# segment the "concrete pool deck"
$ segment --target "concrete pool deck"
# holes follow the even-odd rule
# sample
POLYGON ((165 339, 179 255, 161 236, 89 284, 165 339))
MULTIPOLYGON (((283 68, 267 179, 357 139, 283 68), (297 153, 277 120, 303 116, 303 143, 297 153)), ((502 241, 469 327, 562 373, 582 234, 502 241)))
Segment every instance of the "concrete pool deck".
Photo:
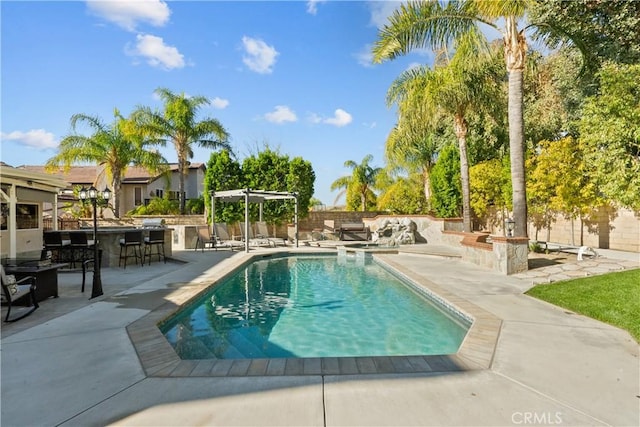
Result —
POLYGON ((103 272, 104 296, 88 301, 90 292, 80 293, 80 273, 60 273, 60 298, 45 300, 34 314, 14 324, 3 324, 1 346, 2 426, 77 425, 454 425, 638 425, 640 421, 640 372, 637 343, 624 331, 522 295, 536 281, 550 281, 562 274, 597 274, 613 270, 640 267, 636 254, 607 253, 607 257, 580 263, 568 261, 532 270, 536 276, 504 276, 458 260, 417 253, 380 256, 408 274, 426 279, 455 297, 468 301, 501 322, 489 368, 438 372, 362 374, 359 365, 351 376, 313 373, 285 376, 247 375, 216 377, 198 375, 194 365, 186 375, 158 376, 147 373, 126 329, 164 305, 185 298, 195 288, 234 264, 233 258, 245 255, 226 251, 188 251, 173 254, 188 263, 152 263, 151 267, 106 268, 103 272))

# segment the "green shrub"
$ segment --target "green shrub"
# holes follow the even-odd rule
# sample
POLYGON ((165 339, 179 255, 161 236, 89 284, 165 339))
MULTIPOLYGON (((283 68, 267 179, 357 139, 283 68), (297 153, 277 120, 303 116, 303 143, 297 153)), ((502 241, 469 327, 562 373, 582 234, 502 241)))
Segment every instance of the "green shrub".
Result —
POLYGON ((148 204, 139 206, 127 213, 127 216, 136 215, 179 215, 179 202, 176 200, 170 200, 167 198, 162 198, 154 197, 148 204))

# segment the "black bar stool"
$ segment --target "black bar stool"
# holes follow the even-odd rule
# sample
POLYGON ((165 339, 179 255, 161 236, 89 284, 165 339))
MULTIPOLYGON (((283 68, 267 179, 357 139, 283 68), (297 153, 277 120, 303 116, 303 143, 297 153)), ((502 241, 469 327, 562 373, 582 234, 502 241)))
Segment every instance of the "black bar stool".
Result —
POLYGON ((71 260, 72 268, 76 268, 75 267, 76 262, 81 262, 83 266, 83 264, 89 259, 93 258, 93 245, 95 244, 94 240, 88 238, 86 232, 69 232, 70 240, 70 246, 72 253, 71 260))
POLYGON ((142 231, 125 231, 125 237, 122 239, 120 239, 120 246, 119 267, 124 259, 124 267, 126 270, 127 261, 128 257, 133 256, 136 263, 140 260, 141 267, 144 263, 144 260, 142 250, 142 241, 143 243, 142 231), (130 255, 130 248, 132 249, 133 253, 130 255))
POLYGON ((165 233, 164 230, 149 230, 149 236, 144 239, 145 242, 143 260, 148 257, 150 266, 152 254, 158 256, 158 262, 163 259, 166 265, 166 260, 164 242, 164 237, 165 233), (154 246, 156 249, 155 254, 153 251, 154 246))
POLYGON ((70 260, 72 254, 70 241, 63 239, 62 232, 57 231, 43 232, 44 250, 51 252, 51 257, 54 262, 66 262, 70 260))

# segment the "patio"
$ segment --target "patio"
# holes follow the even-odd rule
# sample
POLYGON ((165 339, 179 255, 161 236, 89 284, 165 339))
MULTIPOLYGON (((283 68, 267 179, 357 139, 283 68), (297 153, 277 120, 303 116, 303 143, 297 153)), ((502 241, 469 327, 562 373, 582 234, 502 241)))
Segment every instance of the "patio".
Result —
POLYGON ((451 373, 322 375, 264 376, 206 377, 202 376, 154 377, 146 375, 126 328, 159 307, 232 266, 231 257, 246 257, 245 253, 184 251, 174 253, 174 257, 184 261, 125 269, 107 268, 103 270, 104 296, 88 301, 89 295, 80 293, 81 273, 60 273, 60 298, 45 300, 33 315, 2 328, 2 425, 247 425, 511 425, 515 424, 638 425, 639 383, 638 345, 626 332, 522 295, 536 281, 552 280, 559 275, 591 267, 596 273, 640 266, 636 259, 618 259, 612 251, 596 265, 578 264, 570 260, 529 271, 533 275, 504 276, 458 260, 420 252, 417 244, 410 253, 380 255, 407 272, 424 278, 501 319, 502 325, 490 368, 451 373), (24 401, 37 402, 38 410, 24 411, 24 401))

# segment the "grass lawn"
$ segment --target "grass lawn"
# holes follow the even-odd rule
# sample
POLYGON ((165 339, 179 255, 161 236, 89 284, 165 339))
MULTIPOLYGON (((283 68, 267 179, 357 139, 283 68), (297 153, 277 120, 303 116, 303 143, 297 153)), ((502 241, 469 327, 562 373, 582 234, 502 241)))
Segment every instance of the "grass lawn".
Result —
POLYGON ((602 321, 629 331, 636 341, 640 342, 640 269, 636 269, 596 276, 558 282, 550 284, 537 286, 528 291, 527 294, 580 314, 602 321))

